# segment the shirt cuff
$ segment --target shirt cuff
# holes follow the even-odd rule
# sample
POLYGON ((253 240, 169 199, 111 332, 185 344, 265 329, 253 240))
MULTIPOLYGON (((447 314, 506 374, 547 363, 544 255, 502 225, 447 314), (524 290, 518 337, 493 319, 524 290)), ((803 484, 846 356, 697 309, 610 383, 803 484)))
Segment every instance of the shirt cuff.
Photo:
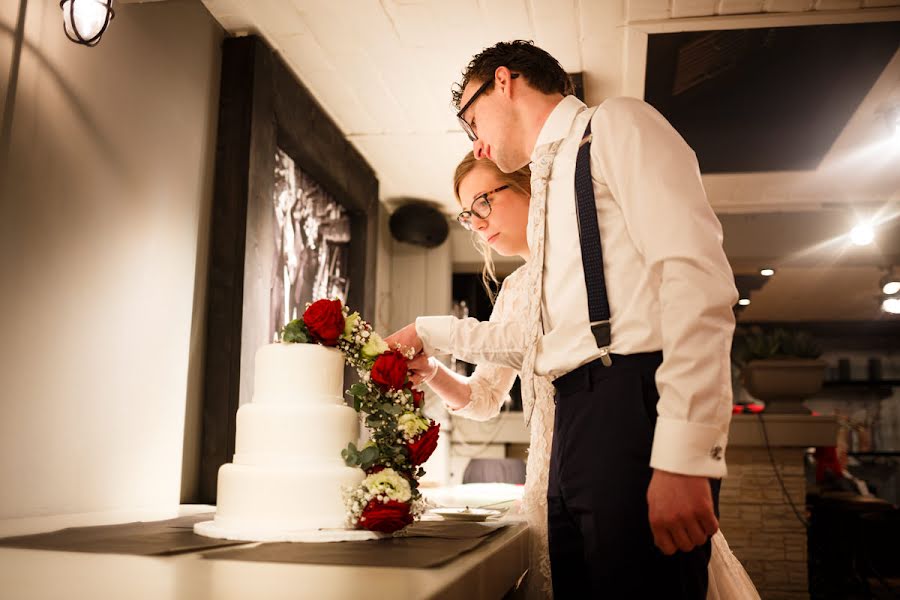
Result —
POLYGON ((727 433, 714 426, 658 417, 656 425, 650 463, 652 468, 674 473, 721 479, 727 474, 725 459, 725 449, 727 445, 727 433))
POLYGON ((424 317, 418 317, 415 322, 416 332, 423 344, 423 351, 429 356, 451 353, 449 347, 452 328, 455 317, 451 316, 428 316, 424 317))

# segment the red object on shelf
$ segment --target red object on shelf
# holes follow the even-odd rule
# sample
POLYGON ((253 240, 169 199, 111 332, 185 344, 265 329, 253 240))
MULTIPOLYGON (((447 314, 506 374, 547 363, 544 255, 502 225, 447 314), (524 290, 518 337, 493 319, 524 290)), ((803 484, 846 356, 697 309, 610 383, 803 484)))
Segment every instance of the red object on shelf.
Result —
POLYGON ((744 414, 742 413, 757 414, 763 412, 765 408, 764 404, 753 403, 749 404, 737 404, 733 405, 733 414, 744 414))

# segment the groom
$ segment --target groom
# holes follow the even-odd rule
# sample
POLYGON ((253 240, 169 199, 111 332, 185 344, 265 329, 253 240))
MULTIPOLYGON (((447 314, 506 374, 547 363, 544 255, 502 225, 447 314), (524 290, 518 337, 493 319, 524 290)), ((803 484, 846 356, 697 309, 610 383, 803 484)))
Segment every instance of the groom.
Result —
POLYGON ((636 598, 705 598, 711 535, 716 532, 719 479, 726 474, 724 455, 731 412, 730 347, 734 326, 732 307, 737 299, 731 269, 722 250, 722 229, 707 201, 694 153, 659 113, 639 99, 612 98, 591 110, 569 93, 570 80, 554 57, 529 42, 496 43, 473 58, 454 97, 460 123, 473 142, 474 156, 491 160, 508 173, 532 163, 532 206, 529 214, 530 278, 538 296, 521 324, 480 323, 443 317, 422 317, 386 340, 431 352, 464 352, 467 360, 491 362, 492 342, 522 348, 521 365, 526 411, 534 374, 554 377, 556 410, 548 492, 549 541, 554 593, 557 599, 581 597, 636 598))

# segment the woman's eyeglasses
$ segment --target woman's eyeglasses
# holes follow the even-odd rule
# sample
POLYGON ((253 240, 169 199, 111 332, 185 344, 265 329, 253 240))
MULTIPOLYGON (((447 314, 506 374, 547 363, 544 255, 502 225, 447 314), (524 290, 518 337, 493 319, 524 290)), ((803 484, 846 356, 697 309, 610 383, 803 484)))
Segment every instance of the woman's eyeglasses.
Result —
POLYGON ((486 219, 490 214, 492 209, 489 197, 494 194, 509 188, 509 185, 503 185, 493 190, 486 192, 475 197, 470 208, 459 213, 457 220, 462 226, 469 230, 473 229, 471 221, 472 215, 481 219, 486 219))

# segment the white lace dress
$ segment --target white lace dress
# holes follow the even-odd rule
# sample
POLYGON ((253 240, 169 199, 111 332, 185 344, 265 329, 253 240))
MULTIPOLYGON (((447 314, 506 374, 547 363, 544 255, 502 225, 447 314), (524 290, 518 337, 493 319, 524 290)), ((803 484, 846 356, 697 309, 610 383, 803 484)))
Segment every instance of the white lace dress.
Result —
MULTIPOLYGON (((530 565, 526 591, 526 598, 552 598, 551 576, 548 546, 547 517, 547 490, 555 408, 553 401, 555 390, 548 377, 535 377, 535 403, 530 425, 530 445, 528 453, 523 500, 523 510, 532 534, 531 539, 530 565)), ((470 403, 460 410, 450 410, 451 414, 480 421, 491 419, 499 414, 517 374, 514 368, 487 363, 480 363, 468 381, 470 388, 470 403)), ((730 551, 720 531, 713 537, 712 556, 709 566, 710 583, 707 600, 758 600, 759 596, 742 566, 730 551)), ((519 268, 506 278, 498 295, 490 319, 493 323, 514 320, 526 313, 528 306, 528 294, 524 268, 519 268)))

